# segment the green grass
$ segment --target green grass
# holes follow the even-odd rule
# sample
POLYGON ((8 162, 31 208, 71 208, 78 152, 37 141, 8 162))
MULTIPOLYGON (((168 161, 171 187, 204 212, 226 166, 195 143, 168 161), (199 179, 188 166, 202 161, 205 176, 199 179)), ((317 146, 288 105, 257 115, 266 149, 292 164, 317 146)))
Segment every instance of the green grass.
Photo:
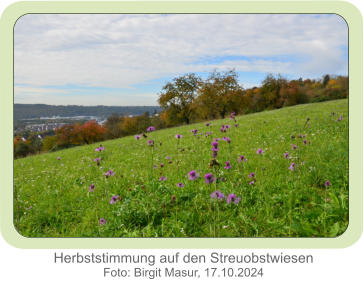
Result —
POLYGON ((14 225, 21 234, 28 237, 334 237, 344 232, 348 224, 348 99, 328 102, 303 105, 237 117, 238 128, 230 119, 212 121, 212 126, 208 127, 203 123, 158 131, 148 134, 148 139, 130 137, 102 142, 105 150, 100 153, 94 151, 99 144, 90 145, 14 160, 14 225), (217 160, 221 165, 210 168, 212 140, 225 136, 231 139, 231 145, 220 139, 217 160), (210 198, 210 194, 216 189, 227 195, 233 193, 242 199, 238 204, 210 198), (203 177, 208 171, 218 178, 214 184, 206 185, 203 177), (187 173, 195 169, 202 177, 194 181, 188 180, 187 173), (208 137, 192 134, 191 129, 197 129, 201 132, 212 131, 212 135, 208 137), (219 130, 222 124, 231 124, 231 128, 224 134, 219 130), (255 172, 256 183, 250 186, 248 174, 255 172), (114 204, 108 203, 115 194, 122 199, 114 204), (116 175, 106 178, 103 174, 112 169, 116 175), (231 170, 223 169, 227 159, 232 164, 231 170), (155 140, 155 147, 147 146, 147 139, 155 140), (92 160, 101 156, 101 168, 92 160), (247 158, 246 162, 238 163, 239 154, 247 158), (99 218, 106 218, 107 224, 99 225, 99 218), (263 156, 256 154, 258 147, 264 150, 263 156), (90 184, 95 184, 94 192, 88 192, 90 184), (177 142, 175 134, 182 134, 183 138, 177 142), (289 170, 290 163, 295 163, 295 171, 289 170), (181 181, 186 187, 179 188, 175 185, 181 181), (290 159, 284 159, 284 152, 289 152, 290 159), (324 184, 327 179, 332 184, 326 188, 324 184), (167 177, 166 181, 158 181, 161 176, 167 177), (298 146, 296 150, 292 150, 291 143, 298 146), (339 116, 343 116, 342 121, 337 121, 339 116), (307 139, 307 146, 302 142, 307 139))

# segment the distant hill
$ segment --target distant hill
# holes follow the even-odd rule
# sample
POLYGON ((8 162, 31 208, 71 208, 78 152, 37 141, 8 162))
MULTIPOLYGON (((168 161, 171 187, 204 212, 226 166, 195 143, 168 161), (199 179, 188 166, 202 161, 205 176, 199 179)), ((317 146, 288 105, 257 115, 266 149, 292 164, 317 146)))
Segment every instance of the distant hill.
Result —
POLYGON ((162 111, 159 106, 85 106, 69 105, 65 106, 61 105, 57 106, 53 105, 39 104, 14 104, 14 120, 28 119, 57 116, 63 117, 86 116, 96 116, 102 118, 106 118, 115 113, 121 115, 140 115, 147 111, 151 114, 162 111))

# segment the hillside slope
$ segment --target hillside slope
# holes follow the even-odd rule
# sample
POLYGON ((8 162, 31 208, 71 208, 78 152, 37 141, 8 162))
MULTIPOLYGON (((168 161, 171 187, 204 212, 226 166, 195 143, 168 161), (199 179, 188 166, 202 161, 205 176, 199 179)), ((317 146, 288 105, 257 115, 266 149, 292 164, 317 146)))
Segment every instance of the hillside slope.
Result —
POLYGON ((348 99, 328 102, 302 105, 236 117, 236 122, 230 119, 211 121, 210 127, 203 123, 147 133, 149 138, 126 137, 101 143, 104 150, 95 151, 100 145, 90 145, 14 160, 14 195, 15 205, 14 224, 22 235, 32 237, 268 237, 334 237, 345 231, 348 223, 348 99), (216 160, 211 160, 213 155, 212 148, 216 149, 216 160), (222 133, 222 125, 231 126, 222 133), (220 138, 215 145, 211 145, 214 138, 220 138), (148 145, 149 140, 155 141, 153 146, 148 145), (94 158, 101 158, 98 166, 94 158), (196 135, 191 132, 194 128, 198 131, 196 135), (180 139, 175 138, 177 134, 183 135, 180 139))

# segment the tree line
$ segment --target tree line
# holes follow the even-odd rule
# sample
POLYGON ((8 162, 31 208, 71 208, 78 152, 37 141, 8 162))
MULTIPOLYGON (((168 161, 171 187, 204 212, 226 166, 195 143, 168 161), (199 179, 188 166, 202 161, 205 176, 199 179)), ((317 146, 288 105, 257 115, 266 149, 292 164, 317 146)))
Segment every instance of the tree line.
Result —
POLYGON ((346 98, 348 97, 348 76, 334 76, 326 75, 317 80, 307 79, 288 80, 279 75, 275 76, 270 74, 266 76, 260 87, 246 89, 239 83, 237 71, 231 70, 223 72, 213 71, 205 80, 193 73, 180 76, 165 84, 159 94, 158 102, 162 110, 159 114, 155 113, 151 115, 147 112, 137 116, 123 116, 115 113, 109 116, 104 124, 100 125, 94 121, 88 121, 82 124, 78 123, 63 126, 55 131, 54 135, 44 135, 44 133, 33 133, 26 139, 19 136, 14 136, 14 157, 23 157, 29 154, 35 154, 44 151, 53 151, 79 145, 89 144, 109 139, 113 139, 131 135, 143 133, 147 127, 152 126, 159 129, 193 123, 207 120, 224 118, 231 113, 240 114, 245 114, 300 104, 346 98))

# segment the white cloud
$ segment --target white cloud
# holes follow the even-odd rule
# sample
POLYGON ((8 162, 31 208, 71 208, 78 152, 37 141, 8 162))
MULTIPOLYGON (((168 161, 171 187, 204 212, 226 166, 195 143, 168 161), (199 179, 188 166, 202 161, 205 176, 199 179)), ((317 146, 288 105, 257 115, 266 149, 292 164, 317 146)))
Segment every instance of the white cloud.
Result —
POLYGON ((337 74, 347 74, 347 61, 344 54, 347 46, 347 25, 338 15, 253 15, 131 15, 56 15, 28 14, 19 19, 15 27, 15 82, 36 86, 73 84, 121 88, 132 88, 149 80, 191 72, 205 72, 214 69, 236 68, 237 71, 278 73, 305 76, 319 76, 326 73, 337 74), (211 64, 208 59, 220 57, 221 62, 211 64), (235 60, 224 58, 228 56, 242 56, 245 58, 235 60), (208 60, 204 64, 201 60, 208 60))

